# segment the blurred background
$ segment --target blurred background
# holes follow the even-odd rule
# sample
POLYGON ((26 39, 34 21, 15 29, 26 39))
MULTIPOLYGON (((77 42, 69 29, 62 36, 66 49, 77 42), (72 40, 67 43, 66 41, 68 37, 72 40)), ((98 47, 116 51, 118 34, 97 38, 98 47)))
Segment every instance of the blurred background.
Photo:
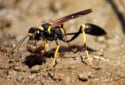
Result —
MULTIPOLYGON (((103 56, 103 58, 106 58, 111 60, 109 67, 105 67, 109 69, 110 69, 113 65, 115 70, 116 69, 121 66, 125 66, 125 38, 125 0, 0 0, 0 47, 9 48, 13 48, 19 40, 23 38, 27 33, 29 28, 32 27, 37 27, 39 26, 43 23, 48 22, 51 20, 55 20, 62 17, 75 12, 91 8, 93 12, 89 14, 71 21, 64 23, 66 28, 67 32, 73 32, 78 31, 81 24, 84 23, 90 23, 95 24, 103 28, 107 33, 107 35, 99 37, 91 36, 92 35, 87 35, 87 46, 95 50, 100 51, 103 56)), ((80 35, 78 38, 71 43, 69 44, 74 45, 78 45, 82 46, 82 38, 80 35)), ((50 43, 50 48, 55 48, 55 44, 54 43, 50 43)), ((26 41, 20 49, 26 51, 26 50, 25 46, 24 48, 22 47, 26 45, 26 41)), ((123 82, 122 81, 123 84, 120 83, 119 85, 123 85, 125 83, 123 82)), ((61 42, 59 42, 65 45, 67 45, 61 42)), ((122 72, 124 73, 120 75, 123 75, 125 72, 122 72)), ((124 70, 119 70, 122 71, 124 70)))
MULTIPOLYGON (((94 11, 93 12, 78 19, 72 20, 66 23, 65 24, 65 28, 67 28, 67 32, 76 31, 77 31, 82 23, 90 23, 98 25, 103 28, 107 32, 107 36, 102 38, 96 38, 98 40, 94 41, 95 37, 92 37, 88 36, 88 45, 93 48, 98 49, 99 49, 107 46, 98 46, 92 45, 95 43, 93 42, 100 44, 99 43, 95 41, 100 40, 99 42, 103 42, 103 39, 105 43, 108 45, 118 46, 123 43, 124 39, 125 26, 125 22, 124 18, 125 14, 124 10, 125 2, 124 0, 76 0, 78 1, 74 0, 59 0, 61 1, 55 0, 30 0, 5 0, 0 0, 0 33, 0 41, 2 46, 10 46, 10 47, 16 43, 18 41, 24 36, 26 35, 29 28, 32 27, 37 27, 43 23, 48 21, 57 19, 67 15, 78 11, 83 10, 90 8, 94 11), (10 38, 15 38, 16 42, 12 39, 10 38), (9 41, 11 42, 6 42, 6 40, 9 41), (106 37, 106 41, 104 40, 106 37)), ((81 41, 77 40, 75 40, 79 42, 81 41)))

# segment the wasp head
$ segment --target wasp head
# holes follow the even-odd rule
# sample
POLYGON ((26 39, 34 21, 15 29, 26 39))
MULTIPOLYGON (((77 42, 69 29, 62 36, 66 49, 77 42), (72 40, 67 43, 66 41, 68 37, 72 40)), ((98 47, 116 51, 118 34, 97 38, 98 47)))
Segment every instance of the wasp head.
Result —
POLYGON ((42 36, 42 31, 39 29, 35 27, 31 27, 28 32, 29 39, 27 45, 27 50, 32 53, 37 53, 41 51, 42 49, 43 51, 44 45, 44 41, 41 40, 42 36))
POLYGON ((40 40, 41 34, 41 30, 39 30, 39 29, 35 27, 31 27, 28 32, 29 38, 31 40, 38 40, 36 41, 40 40))

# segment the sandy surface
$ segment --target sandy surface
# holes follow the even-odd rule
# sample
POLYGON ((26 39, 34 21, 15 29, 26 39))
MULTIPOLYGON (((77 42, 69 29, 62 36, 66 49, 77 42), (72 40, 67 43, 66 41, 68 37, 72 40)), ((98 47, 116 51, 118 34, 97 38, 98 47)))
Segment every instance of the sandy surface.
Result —
POLYGON ((122 4, 117 0, 59 0, 0 0, 0 85, 125 85, 125 45, 125 10, 123 5, 125 2, 124 0, 121 0, 122 4), (79 36, 77 39, 70 43, 71 47, 68 47, 67 43, 61 42, 60 56, 57 60, 57 64, 54 68, 52 67, 53 55, 52 55, 56 46, 54 42, 49 42, 49 47, 46 55, 42 56, 33 56, 26 50, 27 40, 23 43, 18 52, 18 50, 13 54, 10 53, 10 51, 17 43, 21 39, 26 35, 29 28, 34 26, 37 27, 43 23, 52 20, 62 17, 71 13, 86 9, 92 8, 93 13, 87 15, 81 18, 75 19, 65 23, 65 27, 68 32, 74 32, 79 30, 79 26, 83 23, 90 23, 98 25, 104 29, 107 33, 107 35, 98 37, 87 35, 87 46, 92 50, 89 50, 90 58, 95 68, 92 68, 89 64, 88 59, 85 58, 85 52, 81 51, 82 45, 82 36, 79 36))

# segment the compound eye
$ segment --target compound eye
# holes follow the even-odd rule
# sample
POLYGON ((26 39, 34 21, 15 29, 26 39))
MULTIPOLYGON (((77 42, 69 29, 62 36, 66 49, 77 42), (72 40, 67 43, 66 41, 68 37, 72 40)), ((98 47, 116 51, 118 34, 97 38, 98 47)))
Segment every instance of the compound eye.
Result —
POLYGON ((37 29, 36 34, 40 34, 40 31, 38 30, 37 29))

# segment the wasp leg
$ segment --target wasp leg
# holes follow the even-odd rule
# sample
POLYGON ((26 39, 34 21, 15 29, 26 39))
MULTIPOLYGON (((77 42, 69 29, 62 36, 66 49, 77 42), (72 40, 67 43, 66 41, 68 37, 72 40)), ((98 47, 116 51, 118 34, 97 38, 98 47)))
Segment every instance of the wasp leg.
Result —
POLYGON ((66 32, 64 25, 62 23, 61 28, 62 29, 60 29, 62 33, 62 34, 64 37, 63 41, 66 41, 67 40, 67 36, 66 35, 65 36, 66 32))
POLYGON ((56 58, 58 57, 58 55, 57 57, 60 46, 56 40, 56 42, 57 46, 54 54, 53 66, 55 66, 56 62, 56 58))
POLYGON ((84 45, 85 50, 84 48, 86 55, 86 56, 88 59, 91 66, 93 66, 92 62, 91 62, 89 54, 87 49, 86 42, 86 32, 85 34, 86 25, 85 24, 81 24, 83 25, 79 28, 82 30, 83 41, 84 45))
MULTIPOLYGON (((63 36, 64 36, 61 40, 65 42, 69 41, 67 40, 67 36, 66 33, 67 35, 65 28, 63 27, 59 30, 61 30, 63 36)), ((70 44, 68 43, 67 44, 70 48, 70 44)))
POLYGON ((83 44, 84 42, 83 49, 85 51, 87 59, 88 58, 90 65, 92 65, 92 61, 91 63, 89 55, 86 44, 86 35, 85 31, 86 29, 86 25, 85 24, 81 24, 83 25, 81 26, 79 31, 77 32, 71 33, 67 33, 64 35, 74 35, 71 39, 66 41, 66 42, 70 42, 77 38, 82 32, 83 40, 83 44))
POLYGON ((83 40, 84 45, 83 46, 87 57, 91 66, 93 66, 91 61, 90 60, 89 54, 87 50, 86 41, 86 34, 95 35, 93 36, 98 36, 105 35, 106 34, 105 30, 104 30, 100 27, 96 25, 92 24, 87 23, 89 24, 82 24, 82 25, 79 30, 78 32, 71 33, 67 33, 65 34, 66 36, 71 35, 75 35, 70 39, 65 42, 70 42, 77 38, 82 32, 83 40))
POLYGON ((47 49, 49 45, 47 41, 46 41, 44 45, 44 49, 42 50, 40 54, 43 55, 47 52, 47 49))
POLYGON ((92 62, 90 60, 89 54, 87 49, 86 42, 86 35, 85 31, 86 29, 86 25, 85 24, 81 24, 83 25, 81 26, 79 31, 77 32, 71 33, 67 33, 64 35, 74 35, 71 39, 66 41, 66 42, 70 42, 77 38, 82 32, 83 40, 83 44, 84 42, 83 48, 84 52, 85 50, 86 56, 88 59, 91 66, 92 66, 92 62))

